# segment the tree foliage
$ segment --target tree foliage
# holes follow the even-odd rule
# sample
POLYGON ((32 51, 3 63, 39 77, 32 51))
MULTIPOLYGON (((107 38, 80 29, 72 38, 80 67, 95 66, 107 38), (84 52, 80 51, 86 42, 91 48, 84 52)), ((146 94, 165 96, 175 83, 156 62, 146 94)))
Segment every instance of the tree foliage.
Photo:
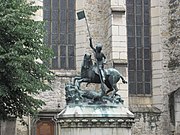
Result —
POLYGON ((0 0, 0 119, 6 119, 11 116, 22 118, 23 115, 34 115, 37 111, 44 103, 42 100, 35 98, 35 95, 43 91, 51 89, 48 82, 52 81, 53 75, 45 64, 52 55, 51 51, 43 42, 44 32, 44 22, 40 21, 36 21, 32 19, 36 11, 42 7, 32 5, 34 3, 29 3, 25 0, 0 0))

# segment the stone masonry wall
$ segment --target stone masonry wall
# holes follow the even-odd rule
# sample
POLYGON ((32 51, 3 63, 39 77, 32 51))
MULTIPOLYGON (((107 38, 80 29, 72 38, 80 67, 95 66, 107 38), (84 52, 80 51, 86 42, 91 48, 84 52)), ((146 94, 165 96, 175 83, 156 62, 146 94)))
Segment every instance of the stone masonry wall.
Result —
POLYGON ((14 135, 16 130, 15 131, 16 126, 16 122, 15 118, 10 119, 12 120, 4 121, 0 121, 0 135, 14 135))
POLYGON ((111 0, 112 19, 112 24, 111 28, 112 32, 112 54, 111 59, 114 60, 118 60, 118 62, 123 63, 127 63, 127 40, 126 23, 125 5, 126 1, 124 0, 111 0))
MULTIPOLYGON (((80 74, 80 71, 81 65, 83 58, 84 54, 88 52, 86 50, 89 46, 88 37, 88 33, 85 19, 78 20, 77 16, 76 19, 76 68, 80 74)), ((76 12, 78 12, 84 10, 84 8, 85 0, 76 0, 76 12)), ((87 14, 85 10, 85 14, 87 17, 87 14)))
MULTIPOLYGON (((112 66, 118 70, 125 78, 125 80, 128 80, 127 69, 127 39, 126 20, 126 9, 125 5, 126 1, 124 0, 111 0, 111 20, 110 18, 111 24, 108 30, 112 33, 110 38, 109 39, 110 43, 109 48, 111 48, 110 58, 112 66)), ((118 83, 118 87, 119 91, 117 93, 121 95, 121 96, 124 101, 124 104, 127 108, 128 106, 128 84, 123 84, 120 79, 120 81, 118 83)))
MULTIPOLYGON (((170 135, 174 129, 172 129, 172 124, 170 123, 169 106, 168 108, 169 102, 169 94, 174 91, 178 89, 180 86, 180 79, 179 77, 180 73, 180 69, 178 68, 171 70, 168 67, 169 59, 170 61, 169 51, 171 47, 166 45, 168 42, 171 36, 175 36, 176 37, 177 33, 171 31, 170 28, 171 24, 170 23, 170 18, 173 16, 178 16, 179 12, 170 12, 175 9, 174 8, 170 8, 170 4, 175 3, 174 6, 177 6, 179 2, 178 0, 152 0, 151 6, 152 24, 151 22, 152 27, 151 31, 152 35, 152 55, 153 81, 153 105, 162 111, 160 119, 161 122, 159 126, 161 127, 162 131, 162 132, 158 134, 166 135, 170 135)), ((179 20, 174 20, 174 22, 175 22, 179 20)), ((178 27, 177 27, 173 29, 178 29, 178 27)), ((178 45, 177 42, 176 45, 178 45)))
POLYGON ((54 82, 52 84, 52 89, 53 89, 52 91, 48 91, 40 93, 38 96, 38 98, 43 99, 43 100, 46 104, 47 105, 43 106, 41 111, 52 111, 57 110, 57 111, 64 108, 66 104, 65 99, 65 84, 66 84, 72 81, 72 79, 76 74, 76 72, 70 71, 55 71, 56 76, 54 82))
POLYGON ((152 43, 152 78, 153 98, 153 105, 160 109, 162 111, 161 115, 160 120, 161 121, 159 125, 160 126, 162 131, 158 133, 162 135, 167 135, 171 134, 170 128, 170 124, 169 120, 170 120, 168 112, 168 97, 167 88, 165 92, 164 85, 169 83, 165 82, 165 78, 164 69, 165 69, 164 64, 165 56, 167 59, 168 54, 164 50, 163 40, 167 38, 168 36, 167 32, 164 32, 167 30, 168 22, 168 14, 169 10, 168 5, 168 0, 161 0, 155 1, 157 0, 152 0, 151 5, 151 33, 152 39, 151 37, 152 43))
MULTIPOLYGON (((86 5, 85 3, 84 8, 87 14, 87 18, 89 23, 90 32, 92 37, 94 46, 98 43, 102 44, 103 46, 103 51, 106 55, 107 52, 104 51, 105 50, 105 46, 107 46, 108 38, 107 40, 108 30, 108 26, 109 26, 108 22, 108 18, 110 14, 109 9, 110 11, 110 5, 109 0, 86 0, 86 5)), ((90 50, 92 49, 90 48, 89 48, 90 50)))
POLYGON ((167 73, 169 85, 170 92, 171 92, 175 91, 174 96, 174 116, 175 120, 172 127, 172 133, 173 131, 175 135, 180 135, 180 95, 180 55, 180 20, 179 22, 180 14, 180 1, 178 0, 170 0, 169 3, 169 16, 168 20, 169 24, 168 29, 169 37, 167 41, 166 39, 164 44, 165 44, 167 48, 166 48, 168 52, 169 56, 168 64, 167 68, 168 67, 167 73))
POLYGON ((159 127, 160 122, 159 117, 160 119, 160 113, 158 113, 150 112, 147 108, 147 110, 143 108, 141 109, 143 109, 141 113, 140 111, 134 113, 135 117, 135 123, 137 123, 132 126, 132 135, 160 135, 161 127, 159 127))
MULTIPOLYGON (((89 29, 91 37, 92 37, 94 47, 97 43, 99 43, 103 45, 103 53, 104 51, 105 55, 109 55, 109 52, 105 51, 105 49, 108 43, 108 32, 109 22, 108 20, 110 7, 109 0, 77 0, 76 3, 76 8, 77 12, 80 11, 84 10, 86 16, 89 29)), ((76 20, 76 56, 77 64, 76 66, 78 71, 80 71, 81 64, 83 57, 83 56, 85 53, 89 53, 93 55, 92 50, 89 45, 89 37, 88 30, 87 28, 85 19, 81 19, 83 20, 76 20)))

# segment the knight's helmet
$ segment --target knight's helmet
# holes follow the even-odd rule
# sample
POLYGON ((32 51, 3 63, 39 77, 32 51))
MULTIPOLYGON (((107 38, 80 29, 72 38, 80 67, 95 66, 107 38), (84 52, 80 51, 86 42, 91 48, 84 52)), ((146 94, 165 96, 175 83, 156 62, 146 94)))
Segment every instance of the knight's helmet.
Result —
POLYGON ((97 44, 96 47, 96 49, 99 53, 102 49, 102 45, 101 44, 97 44))

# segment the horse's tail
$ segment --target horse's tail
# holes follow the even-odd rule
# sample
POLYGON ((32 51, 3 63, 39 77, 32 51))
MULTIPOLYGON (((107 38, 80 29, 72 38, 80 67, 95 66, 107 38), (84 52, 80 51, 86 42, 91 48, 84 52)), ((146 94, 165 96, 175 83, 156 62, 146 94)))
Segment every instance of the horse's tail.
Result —
POLYGON ((121 79, 123 83, 127 83, 128 82, 124 79, 123 75, 122 75, 119 73, 121 79))
POLYGON ((121 79, 123 83, 127 83, 127 82, 124 77, 120 72, 118 75, 117 73, 117 77, 119 80, 118 81, 121 79))

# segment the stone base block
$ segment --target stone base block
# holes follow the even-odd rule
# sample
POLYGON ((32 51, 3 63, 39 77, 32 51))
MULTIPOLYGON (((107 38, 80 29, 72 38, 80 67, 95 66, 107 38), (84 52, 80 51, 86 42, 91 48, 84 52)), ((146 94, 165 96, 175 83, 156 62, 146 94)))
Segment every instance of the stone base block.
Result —
POLYGON ((74 104, 72 105, 68 105, 58 116, 58 121, 59 135, 131 135, 131 128, 132 124, 134 121, 134 115, 126 108, 121 105, 78 105, 74 104))
POLYGON ((65 128, 61 131, 60 135, 131 135, 131 131, 130 129, 120 128, 65 128))

